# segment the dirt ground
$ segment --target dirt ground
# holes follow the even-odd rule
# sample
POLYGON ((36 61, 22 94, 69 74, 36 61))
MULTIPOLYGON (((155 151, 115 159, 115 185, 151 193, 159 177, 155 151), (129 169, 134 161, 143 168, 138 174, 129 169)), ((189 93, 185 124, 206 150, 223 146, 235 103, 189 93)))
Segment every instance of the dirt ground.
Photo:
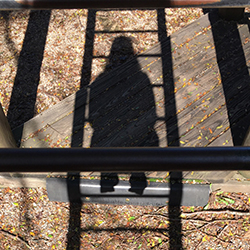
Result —
POLYGON ((0 249, 7 249, 131 249, 231 249, 250 249, 250 200, 249 195, 238 193, 213 192, 210 196, 209 203, 204 207, 194 207, 168 208, 168 206, 156 207, 146 206, 148 207, 125 205, 76 204, 50 202, 45 189, 31 189, 26 188, 18 189, 5 188, 0 190, 0 249))

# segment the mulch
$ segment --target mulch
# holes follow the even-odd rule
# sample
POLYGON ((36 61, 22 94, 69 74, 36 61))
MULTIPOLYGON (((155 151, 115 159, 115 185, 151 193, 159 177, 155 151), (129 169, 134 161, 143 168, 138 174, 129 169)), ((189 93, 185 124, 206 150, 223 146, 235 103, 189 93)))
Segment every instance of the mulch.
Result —
POLYGON ((218 191, 211 193, 209 203, 204 207, 172 207, 164 206, 160 207, 146 206, 88 204, 50 202, 46 190, 42 188, 35 189, 29 188, 18 188, 14 189, 6 188, 0 190, 0 249, 7 249, 250 249, 250 199, 248 195, 241 193, 227 193, 218 191))

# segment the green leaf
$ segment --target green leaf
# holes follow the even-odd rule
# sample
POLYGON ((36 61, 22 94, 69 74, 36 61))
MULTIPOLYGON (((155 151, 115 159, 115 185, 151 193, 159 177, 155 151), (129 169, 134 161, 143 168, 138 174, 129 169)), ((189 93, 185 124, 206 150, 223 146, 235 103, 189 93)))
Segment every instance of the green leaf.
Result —
POLYGON ((160 238, 158 238, 159 245, 160 244, 162 243, 162 239, 160 238))
POLYGON ((50 234, 49 233, 48 237, 51 238, 54 236, 50 234))
POLYGON ((230 203, 230 204, 234 204, 236 202, 232 199, 224 197, 223 199, 230 203))
POLYGON ((142 245, 141 243, 138 247, 139 250, 142 246, 142 245))
POLYGON ((135 219, 135 217, 133 216, 129 218, 129 221, 131 221, 135 219))
POLYGON ((208 204, 202 209, 204 210, 208 210, 209 204, 208 204))
POLYGON ((216 195, 220 195, 224 192, 222 191, 218 192, 217 191, 216 195))
POLYGON ((221 203, 225 203, 226 205, 230 205, 229 204, 226 200, 222 199, 218 199, 218 202, 221 203))

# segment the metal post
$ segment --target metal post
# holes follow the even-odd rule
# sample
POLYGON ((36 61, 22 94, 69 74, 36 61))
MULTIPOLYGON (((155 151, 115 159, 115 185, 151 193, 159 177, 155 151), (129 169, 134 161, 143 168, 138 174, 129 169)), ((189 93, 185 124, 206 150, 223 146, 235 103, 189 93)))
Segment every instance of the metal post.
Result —
POLYGON ((15 148, 17 147, 9 124, 7 119, 4 113, 0 102, 0 148, 15 148))

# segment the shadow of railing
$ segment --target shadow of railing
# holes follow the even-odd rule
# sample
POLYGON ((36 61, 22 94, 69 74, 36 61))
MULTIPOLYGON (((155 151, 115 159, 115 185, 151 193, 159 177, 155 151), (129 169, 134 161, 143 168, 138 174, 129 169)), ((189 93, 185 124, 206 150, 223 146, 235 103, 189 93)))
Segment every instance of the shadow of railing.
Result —
MULTIPOLYGON (((170 37, 167 36, 167 31, 165 13, 165 9, 157 9, 158 21, 158 39, 161 44, 163 84, 165 103, 165 118, 167 141, 168 146, 172 146, 176 147, 180 146, 179 143, 179 136, 176 105, 175 98, 173 69, 170 37)), ((180 216, 181 212, 180 208, 182 196, 182 172, 170 172, 170 184, 169 207, 169 219, 175 219, 170 221, 169 230, 169 249, 182 249, 182 235, 181 237, 182 227, 181 218, 180 216), (174 190, 173 186, 177 184, 179 188, 174 190)))
MULTIPOLYGON (((41 11, 31 11, 30 13, 29 20, 23 43, 22 49, 19 56, 18 61, 17 71, 12 91, 7 117, 9 122, 12 129, 22 124, 30 119, 34 116, 37 91, 40 79, 40 71, 42 63, 44 51, 48 29, 50 19, 51 11, 47 10, 41 11)), ((22 135, 20 134, 20 140, 22 135)))
MULTIPOLYGON (((242 146, 249 127, 250 111, 250 103, 249 99, 250 91, 250 81, 249 70, 246 61, 245 55, 242 44, 240 33, 236 22, 230 22, 219 20, 218 13, 216 10, 209 12, 209 18, 211 25, 215 47, 217 63, 219 68, 227 109, 227 113, 234 147, 235 146, 242 146)), ((244 20, 239 21, 241 22, 247 22, 249 27, 249 20, 247 18, 244 20)))
MULTIPOLYGON (((165 107, 165 117, 158 119, 155 110, 155 101, 150 81, 146 74, 142 72, 139 63, 134 55, 132 47, 132 42, 129 38, 122 36, 114 40, 109 56, 105 58, 109 60, 104 71, 94 82, 90 84, 91 78, 91 68, 93 57, 94 34, 102 32, 123 34, 123 31, 95 31, 95 26, 96 10, 89 10, 88 15, 86 31, 85 52, 83 59, 81 86, 81 93, 76 93, 74 117, 71 144, 72 147, 82 147, 84 142, 85 135, 84 127, 88 122, 94 131, 91 140, 91 147, 104 147, 159 146, 158 138, 153 126, 157 120, 161 120, 166 124, 166 140, 169 146, 179 146, 179 138, 175 99, 171 47, 170 39, 167 35, 165 15, 165 9, 157 10, 158 20, 158 30, 149 32, 157 32, 161 46, 161 53, 151 56, 162 58, 162 68, 163 82, 161 86, 164 89, 165 107), (110 70, 121 65, 129 59, 132 66, 126 76, 117 76, 117 78, 104 78, 108 80, 100 87, 101 80, 109 74, 110 70), (136 121, 138 116, 145 113, 147 108, 151 105, 151 121, 145 120, 143 124, 136 121)), ((177 193, 172 187, 169 196, 169 217, 172 218, 169 229, 170 249, 174 249, 182 246, 181 231, 180 204, 182 197, 182 172, 172 172, 170 175, 170 186, 180 185, 177 193), (175 235, 178 230, 179 234, 175 235)), ((77 204, 70 202, 70 217, 67 249, 71 249, 72 245, 76 249, 80 249, 80 224, 81 202, 77 204)), ((141 195, 144 189, 147 185, 145 174, 133 173, 130 179, 131 188, 130 191, 141 195), (140 186, 140 190, 137 189, 136 182, 143 180, 145 185, 140 186)), ((101 187, 101 192, 114 191, 114 187, 119 181, 116 173, 102 174, 100 185, 109 179, 109 186, 101 187)), ((68 185, 69 195, 79 193, 79 187, 75 186, 73 191, 68 185)), ((79 173, 69 173, 68 178, 80 178, 79 173)), ((143 32, 141 31, 126 31, 126 33, 131 32, 143 32)))
MULTIPOLYGON (((91 71, 93 56, 94 38, 95 32, 95 28, 96 10, 89 10, 88 12, 85 37, 85 45, 83 61, 81 72, 81 76, 80 89, 86 91, 85 95, 79 95, 79 92, 76 93, 75 104, 76 108, 74 112, 73 125, 71 143, 71 147, 82 147, 83 143, 84 135, 84 125, 87 121, 88 114, 85 113, 89 111, 86 108, 87 105, 81 105, 83 104, 87 104, 88 100, 89 86, 91 79, 91 71)), ((80 249, 80 239, 81 227, 80 223, 82 202, 81 203, 80 184, 80 173, 70 173, 70 171, 67 175, 69 181, 73 178, 77 180, 77 185, 72 186, 68 184, 68 192, 70 203, 70 213, 68 230, 67 237, 67 249, 80 249), (76 196, 78 201, 71 202, 72 196, 76 196)))
POLYGON ((80 244, 81 224, 81 209, 82 205, 80 191, 80 174, 78 173, 68 173, 67 181, 68 185, 67 186, 69 199, 70 203, 69 208, 69 222, 67 234, 67 250, 76 249, 80 249, 80 244), (74 179, 76 185, 69 185, 70 179, 74 179), (74 196, 74 201, 72 201, 72 196, 74 196))

